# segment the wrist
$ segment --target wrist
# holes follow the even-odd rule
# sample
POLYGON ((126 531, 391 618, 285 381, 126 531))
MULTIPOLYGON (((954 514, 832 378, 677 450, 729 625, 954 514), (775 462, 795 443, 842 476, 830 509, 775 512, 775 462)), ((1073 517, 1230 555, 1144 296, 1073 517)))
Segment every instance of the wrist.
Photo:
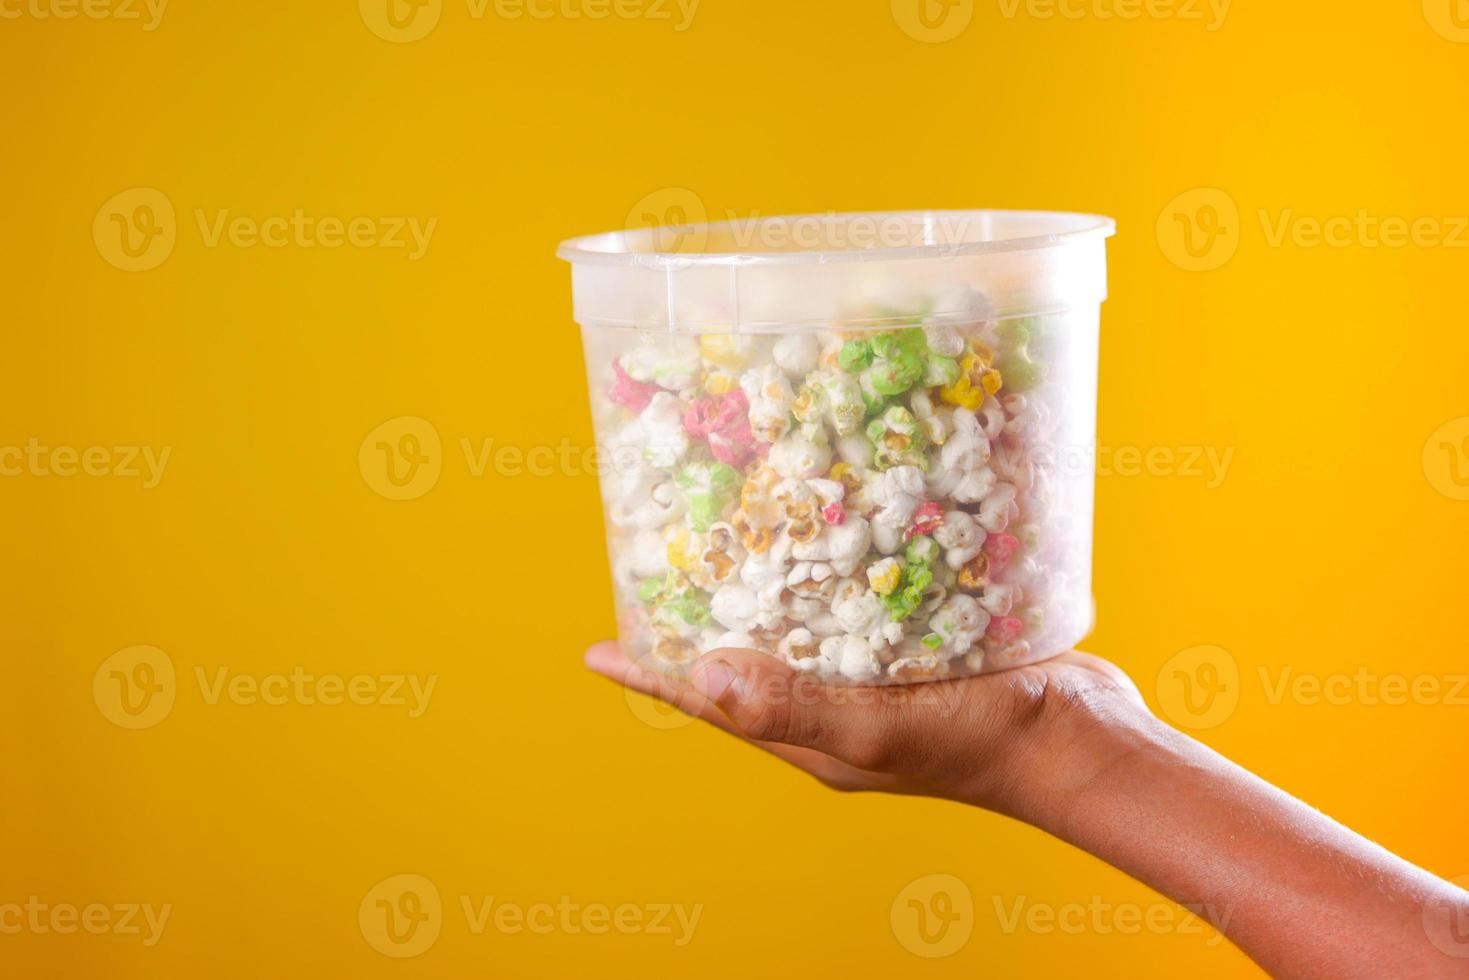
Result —
POLYGON ((1012 739, 1013 750, 1005 754, 1000 798, 980 803, 1067 840, 1074 840, 1072 822, 1087 817, 1086 799, 1097 788, 1119 775, 1137 757, 1155 753, 1180 735, 1155 717, 1134 691, 1105 686, 1080 693, 1048 690, 1012 739))

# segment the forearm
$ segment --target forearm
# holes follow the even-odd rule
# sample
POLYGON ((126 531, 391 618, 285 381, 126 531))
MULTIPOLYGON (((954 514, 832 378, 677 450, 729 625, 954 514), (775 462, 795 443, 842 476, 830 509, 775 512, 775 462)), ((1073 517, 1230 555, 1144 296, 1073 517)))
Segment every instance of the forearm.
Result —
POLYGON ((1469 977, 1469 960, 1452 958, 1431 944, 1423 925, 1423 907, 1430 902, 1460 902, 1469 916, 1469 896, 1375 845, 1131 705, 1105 705, 1075 712, 1070 722, 1028 748, 1029 767, 1042 775, 1033 792, 1018 794, 1014 814, 1099 857, 1181 903, 1206 910, 1218 928, 1275 977, 1469 977))

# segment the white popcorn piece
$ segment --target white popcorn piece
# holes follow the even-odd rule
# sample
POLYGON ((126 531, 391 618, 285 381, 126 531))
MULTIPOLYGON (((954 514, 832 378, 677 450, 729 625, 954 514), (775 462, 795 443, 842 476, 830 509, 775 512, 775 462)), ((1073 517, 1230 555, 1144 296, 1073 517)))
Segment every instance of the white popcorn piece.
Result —
POLYGON ((977 520, 980 526, 990 533, 999 533, 1005 530, 1011 518, 1016 498, 1016 488, 1010 484, 998 483, 983 500, 977 520))
POLYGON ((663 578, 670 570, 667 554, 667 548, 662 535, 654 531, 648 530, 639 532, 633 536, 630 544, 624 548, 622 554, 626 561, 622 576, 625 581, 663 578))
POLYGON ((945 357, 956 358, 964 353, 964 339, 953 326, 941 323, 925 323, 923 329, 929 348, 935 353, 945 357))
POLYGON ((843 524, 826 527, 813 541, 794 544, 793 556, 798 559, 829 564, 837 575, 847 577, 853 574, 872 542, 871 528, 867 520, 850 514, 843 524))
POLYGON ((922 472, 913 466, 898 466, 872 476, 868 494, 873 504, 880 508, 874 516, 872 522, 873 543, 880 553, 890 555, 900 550, 905 543, 903 537, 924 497, 925 485, 922 472))
POLYGON ((662 470, 671 470, 677 467, 689 451, 690 442, 683 423, 684 407, 677 397, 667 392, 656 393, 643 411, 622 432, 618 445, 636 448, 648 464, 662 470))
POLYGON ((690 387, 698 380, 701 364, 700 341, 695 337, 668 335, 654 338, 646 338, 631 350, 621 356, 620 363, 624 371, 636 381, 653 383, 673 391, 682 391, 690 387))
MULTIPOLYGON (((705 641, 701 641, 701 653, 708 653, 718 649, 759 649, 760 645, 749 633, 736 631, 728 631, 723 633, 718 633, 705 641)), ((706 636, 715 631, 705 631, 706 636)))
POLYGON ((759 439, 769 443, 778 442, 791 428, 792 420, 791 413, 794 395, 789 381, 779 367, 772 364, 748 371, 741 376, 740 385, 749 403, 749 420, 753 431, 759 439))
POLYGON ((784 336, 775 342, 772 353, 774 361, 789 378, 793 379, 801 378, 816 370, 820 353, 820 345, 818 339, 812 333, 792 333, 784 336))
POLYGON ((868 588, 866 583, 854 578, 844 578, 837 586, 831 602, 831 611, 846 632, 866 637, 879 632, 883 624, 888 618, 885 609, 877 595, 868 588))
POLYGON ((935 542, 945 549, 945 562, 952 569, 959 569, 979 554, 987 537, 985 530, 966 512, 954 510, 945 513, 942 522, 933 535, 935 542))
POLYGON ((856 471, 871 470, 875 457, 875 446, 862 432, 839 436, 836 445, 837 456, 856 471))
POLYGON ((730 583, 721 587, 714 594, 710 602, 710 613, 717 622, 728 630, 739 632, 748 632, 757 626, 760 611, 758 598, 754 590, 740 583, 730 583))
POLYGON ((806 480, 819 477, 831 466, 832 450, 820 426, 802 425, 777 441, 771 448, 767 461, 771 468, 787 479, 806 480))
POLYGON ((1003 584, 991 584, 985 587, 984 594, 979 599, 980 605, 993 617, 1002 617, 1009 614, 1014 604, 1016 591, 1014 586, 1003 584))
POLYGON ((874 679, 882 673, 882 667, 870 644, 863 638, 849 635, 826 638, 820 645, 821 657, 828 671, 838 673, 850 680, 860 683, 874 679))
POLYGON ((820 668, 820 656, 819 641, 809 629, 799 627, 792 630, 778 642, 777 651, 791 667, 799 671, 814 671, 820 668))
POLYGON ((979 642, 990 622, 990 616, 972 596, 960 594, 948 598, 932 617, 928 626, 944 641, 937 653, 949 659, 966 654, 979 642))

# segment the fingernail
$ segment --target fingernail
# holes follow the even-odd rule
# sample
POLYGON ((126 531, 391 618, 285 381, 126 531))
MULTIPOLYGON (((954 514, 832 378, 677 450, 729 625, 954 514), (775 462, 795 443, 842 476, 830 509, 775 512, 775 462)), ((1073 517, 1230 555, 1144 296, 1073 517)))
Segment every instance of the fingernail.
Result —
POLYGON ((705 697, 716 702, 735 684, 739 674, 731 667, 722 663, 713 663, 701 670, 696 680, 696 686, 705 697))

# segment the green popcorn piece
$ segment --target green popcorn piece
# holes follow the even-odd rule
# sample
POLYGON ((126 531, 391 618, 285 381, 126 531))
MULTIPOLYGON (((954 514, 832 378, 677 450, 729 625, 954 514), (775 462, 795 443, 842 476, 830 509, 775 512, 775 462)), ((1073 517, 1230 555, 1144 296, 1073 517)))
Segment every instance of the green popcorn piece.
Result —
POLYGON ((874 462, 879 471, 902 465, 912 465, 924 471, 928 470, 927 439, 921 426, 911 411, 900 405, 892 405, 867 425, 866 434, 875 447, 874 462))
POLYGON ((713 524, 718 522, 727 508, 733 504, 743 480, 739 471, 727 464, 715 461, 701 461, 689 464, 675 476, 675 485, 683 491, 688 508, 688 521, 691 528, 698 533, 706 533, 713 524))
POLYGON ((929 633, 922 638, 921 643, 930 650, 938 650, 943 644, 943 637, 936 633, 929 633))
POLYGON ((930 355, 926 364, 925 372, 922 383, 924 387, 930 387, 950 385, 957 381, 961 373, 961 369, 957 359, 936 355, 930 355))
POLYGON ((1045 325, 1041 318, 1031 317, 1000 323, 995 332, 1001 343, 996 365, 1003 377, 1005 387, 1008 391, 1019 393, 1029 390, 1044 382, 1048 374, 1046 365, 1032 356, 1031 350, 1038 336, 1044 333, 1045 325))
POLYGON ((637 590, 638 599, 645 604, 653 603, 662 592, 664 587, 664 582, 657 579, 647 579, 639 583, 637 590))
POLYGON ((932 537, 925 535, 917 535, 909 541, 905 550, 905 556, 906 562, 930 564, 937 560, 941 550, 938 544, 932 537))
POLYGON ((881 598, 893 621, 900 622, 911 616, 923 602, 926 592, 933 582, 933 574, 930 566, 924 563, 912 563, 905 565, 898 589, 889 595, 881 598))
POLYGON ((873 359, 873 351, 869 341, 859 339, 846 342, 838 353, 838 362, 844 371, 853 374, 861 372, 871 364, 873 359))
POLYGON ((671 596, 659 604, 655 617, 665 621, 676 619, 689 626, 700 627, 709 625, 712 620, 710 609, 710 596, 701 590, 690 588, 671 596))
POLYGON ((850 377, 832 372, 826 375, 821 382, 826 408, 834 428, 840 436, 857 431, 867 414, 867 407, 859 384, 850 377))
POLYGON ((929 354, 923 332, 917 329, 907 329, 893 333, 880 334, 871 340, 872 363, 863 373, 863 387, 881 396, 890 397, 903 394, 924 377, 929 354))

